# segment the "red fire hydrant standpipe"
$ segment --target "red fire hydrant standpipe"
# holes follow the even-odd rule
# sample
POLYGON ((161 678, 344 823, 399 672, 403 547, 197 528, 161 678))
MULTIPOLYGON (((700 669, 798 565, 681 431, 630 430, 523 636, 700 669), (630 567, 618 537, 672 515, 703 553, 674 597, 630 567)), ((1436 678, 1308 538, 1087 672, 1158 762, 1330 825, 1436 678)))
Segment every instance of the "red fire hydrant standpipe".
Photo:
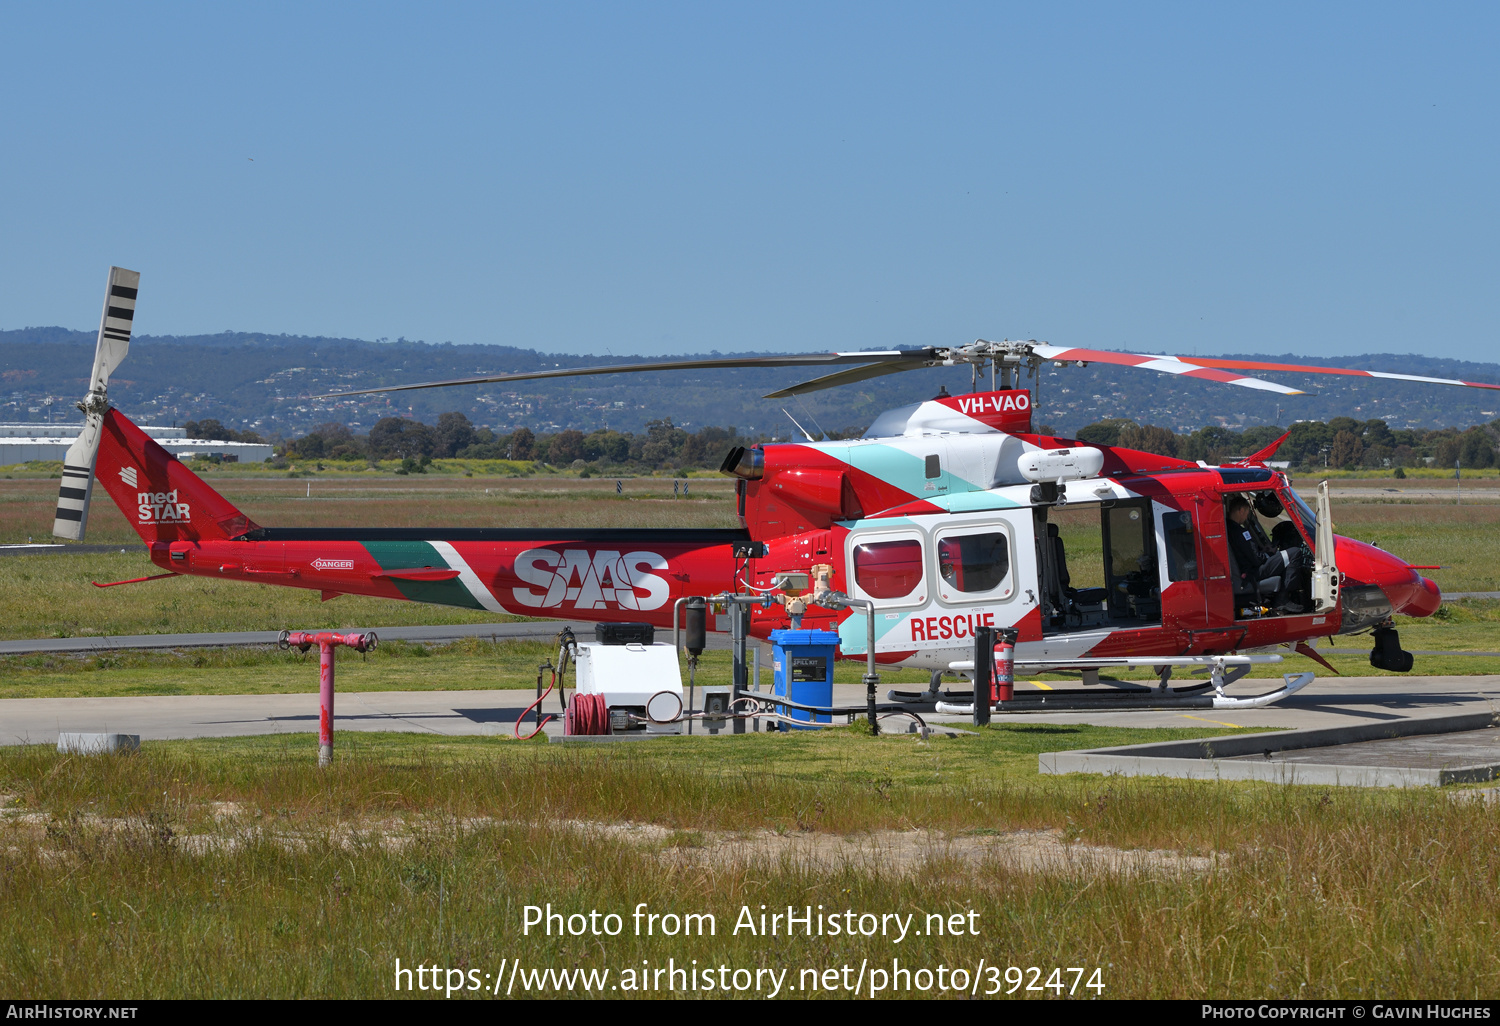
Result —
POLYGON ((320 677, 319 768, 331 765, 333 741, 335 666, 335 647, 344 645, 363 653, 375 649, 379 640, 374 632, 342 634, 327 632, 306 632, 282 631, 278 643, 283 650, 296 647, 305 654, 315 643, 320 649, 320 677))

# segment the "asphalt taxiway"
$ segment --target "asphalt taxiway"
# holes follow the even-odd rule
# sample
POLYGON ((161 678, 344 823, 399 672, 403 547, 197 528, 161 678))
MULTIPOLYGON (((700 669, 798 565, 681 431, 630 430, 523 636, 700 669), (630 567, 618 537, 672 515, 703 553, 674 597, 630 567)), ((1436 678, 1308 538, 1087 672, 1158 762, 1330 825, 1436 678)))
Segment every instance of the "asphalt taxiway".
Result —
MULTIPOLYGON (((992 721, 1061 726, 1087 723, 1127 727, 1209 727, 1312 728, 1375 723, 1467 713, 1500 712, 1500 675, 1479 676, 1321 677, 1305 690, 1272 707, 1246 710, 1123 710, 995 715, 992 721)), ((97 732, 139 734, 143 741, 211 737, 314 732, 318 726, 318 698, 315 691, 290 694, 153 696, 94 698, 25 698, 0 700, 0 744, 56 743, 59 732, 97 732)), ((336 731, 408 731, 438 736, 511 734, 518 716, 535 698, 533 688, 492 690, 368 692, 341 692, 335 697, 336 731)), ((858 685, 837 685, 833 699, 837 705, 863 705, 865 689, 858 685)), ((1253 694, 1276 687, 1278 680, 1249 680, 1234 685, 1231 694, 1253 694)), ((922 714, 927 721, 963 725, 967 718, 922 714)), ((555 694, 546 701, 546 713, 560 711, 555 694)), ((906 729, 900 717, 890 720, 892 730, 906 729)), ((560 721, 554 718, 546 732, 560 731, 560 721)))

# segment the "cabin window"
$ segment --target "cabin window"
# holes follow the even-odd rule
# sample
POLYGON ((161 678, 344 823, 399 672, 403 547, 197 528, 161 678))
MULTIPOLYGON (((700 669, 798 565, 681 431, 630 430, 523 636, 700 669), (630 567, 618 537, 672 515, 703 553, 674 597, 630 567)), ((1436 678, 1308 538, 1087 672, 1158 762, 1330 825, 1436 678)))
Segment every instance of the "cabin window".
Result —
POLYGON ((1186 512, 1167 512, 1162 514, 1162 527, 1167 557, 1168 580, 1173 581, 1193 581, 1198 579, 1198 567, 1191 514, 1186 512))
MULTIPOLYGON (((874 599, 898 599, 913 595, 921 584, 923 573, 921 541, 913 538, 859 542, 853 549, 854 577, 859 589, 867 596, 874 599)), ((918 595, 916 600, 921 601, 925 596, 918 595)))
POLYGON ((979 593, 991 591, 1000 585, 1008 574, 1009 564, 1007 541, 1002 533, 980 534, 943 538, 938 545, 940 573, 946 585, 958 591, 968 593, 979 593))
POLYGON ((1007 535, 997 530, 961 534, 949 534, 939 538, 937 545, 938 564, 943 598, 951 600, 963 596, 990 595, 994 593, 1009 594, 1010 561, 1007 535))
POLYGON ((1126 578, 1143 570, 1148 550, 1146 535, 1146 523, 1141 506, 1133 505, 1110 508, 1106 512, 1109 535, 1109 572, 1111 577, 1119 579, 1126 578))
POLYGON ((928 455, 925 459, 925 477, 928 479, 938 479, 941 475, 941 461, 939 455, 928 455))
POLYGON ((1160 618, 1160 599, 1159 561, 1149 503, 1132 503, 1108 507, 1104 511, 1107 599, 1111 616, 1117 619, 1148 620, 1160 618))

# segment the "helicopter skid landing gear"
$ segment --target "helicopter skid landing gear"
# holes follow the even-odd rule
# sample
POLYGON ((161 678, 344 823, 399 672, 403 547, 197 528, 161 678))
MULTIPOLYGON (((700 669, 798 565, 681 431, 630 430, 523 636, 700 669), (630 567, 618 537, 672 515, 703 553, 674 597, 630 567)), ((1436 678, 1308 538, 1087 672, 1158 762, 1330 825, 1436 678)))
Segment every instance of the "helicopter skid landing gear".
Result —
POLYGON ((1369 662, 1373 667, 1394 672, 1404 673, 1413 669, 1414 659, 1412 653, 1401 649, 1398 632, 1393 626, 1376 627, 1373 632, 1374 646, 1369 657, 1369 662))
MULTIPOLYGON (((1284 674, 1282 686, 1261 694, 1239 698, 1227 696, 1208 683, 1194 689, 1195 694, 1172 690, 1164 694, 1155 688, 1088 695, 1050 692, 1035 697, 1029 696, 991 705, 993 714, 1037 712, 1050 713, 1069 711, 1142 711, 1196 708, 1222 710, 1262 708, 1272 705, 1300 691, 1316 678, 1310 671, 1297 674, 1284 674)), ((935 713, 953 715, 972 715, 974 705, 949 701, 936 703, 935 713)), ((1222 678, 1227 685, 1229 673, 1222 678)))
POLYGON ((945 674, 940 670, 931 672, 928 688, 922 692, 905 691, 892 689, 887 692, 887 701, 909 704, 925 705, 949 699, 961 698, 962 694, 958 692, 947 693, 942 690, 942 681, 945 674))

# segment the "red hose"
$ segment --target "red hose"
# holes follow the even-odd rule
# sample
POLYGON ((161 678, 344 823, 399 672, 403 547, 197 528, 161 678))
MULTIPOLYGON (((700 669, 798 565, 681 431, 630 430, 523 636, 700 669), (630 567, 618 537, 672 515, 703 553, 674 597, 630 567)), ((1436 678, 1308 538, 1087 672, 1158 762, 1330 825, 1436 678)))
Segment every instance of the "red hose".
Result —
POLYGON ((523 738, 519 733, 522 722, 526 716, 539 707, 544 700, 556 688, 558 676, 554 668, 548 687, 536 700, 533 704, 527 707, 517 719, 514 729, 514 735, 517 740, 531 740, 555 717, 551 715, 541 717, 536 729, 523 738))
POLYGON ((611 733, 609 711, 604 696, 599 694, 582 694, 575 692, 569 703, 565 721, 565 733, 570 736, 583 735, 605 735, 611 733))

